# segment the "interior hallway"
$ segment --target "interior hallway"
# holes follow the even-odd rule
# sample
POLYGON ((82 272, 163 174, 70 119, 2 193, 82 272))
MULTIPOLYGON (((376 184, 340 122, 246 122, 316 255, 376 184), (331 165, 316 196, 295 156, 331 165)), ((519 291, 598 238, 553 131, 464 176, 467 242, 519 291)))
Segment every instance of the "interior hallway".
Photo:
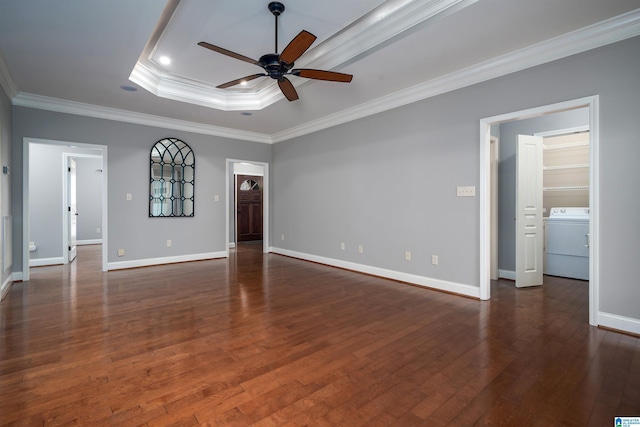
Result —
POLYGON ((277 255, 260 253, 261 245, 239 245, 229 258, 100 273, 100 246, 78 246, 78 259, 72 265, 32 268, 30 282, 15 283, 0 307, 0 425, 79 425, 272 425, 533 426, 612 426, 614 416, 640 416, 640 338, 588 326, 588 284, 581 281, 548 277, 544 287, 516 290, 511 282, 494 281, 491 300, 483 302, 277 255))

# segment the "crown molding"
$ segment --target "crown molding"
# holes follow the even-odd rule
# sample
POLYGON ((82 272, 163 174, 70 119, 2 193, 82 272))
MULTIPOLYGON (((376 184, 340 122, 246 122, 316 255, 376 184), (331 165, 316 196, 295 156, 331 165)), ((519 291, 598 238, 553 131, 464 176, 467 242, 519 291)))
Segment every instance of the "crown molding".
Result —
POLYGON ((375 100, 347 109, 272 135, 273 143, 280 142, 399 107, 455 90, 556 60, 640 35, 640 9, 619 16, 539 43, 492 59, 449 74, 379 98, 375 100))
POLYGON ((8 68, 4 59, 4 56, 0 50, 0 85, 4 90, 7 95, 12 101, 19 92, 19 91, 13 80, 12 76, 8 68))
POLYGON ((343 67, 377 51, 400 37, 408 35, 419 26, 450 15, 477 2, 479 0, 438 0, 422 2, 408 2, 404 0, 395 0, 384 3, 307 52, 297 63, 298 68, 308 67, 312 68, 333 69, 337 67, 343 67))
POLYGON ((226 111, 245 111, 260 110, 277 101, 283 97, 277 86, 273 83, 256 92, 251 92, 243 90, 229 90, 219 89, 200 82, 167 74, 151 61, 138 60, 128 79, 155 95, 159 97, 226 111))
POLYGON ((169 129, 185 131, 208 135, 268 144, 272 142, 271 137, 266 134, 251 132, 187 121, 117 109, 72 101, 24 93, 19 93, 13 100, 13 104, 19 106, 103 119, 144 125, 169 129))

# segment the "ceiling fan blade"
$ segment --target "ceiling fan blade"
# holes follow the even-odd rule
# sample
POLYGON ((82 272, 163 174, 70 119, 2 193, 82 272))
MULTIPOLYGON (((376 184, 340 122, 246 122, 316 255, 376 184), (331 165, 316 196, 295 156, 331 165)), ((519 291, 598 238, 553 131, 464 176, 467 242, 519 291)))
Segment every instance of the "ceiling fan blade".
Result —
POLYGON ((283 77, 278 80, 278 84, 282 92, 289 101, 294 101, 298 99, 298 95, 293 85, 289 80, 283 77))
POLYGON ((245 56, 228 50, 211 44, 203 41, 198 43, 198 45, 230 57, 246 62, 256 65, 260 66, 260 64, 255 60, 245 56))
POLYGON ((280 60, 285 62, 291 64, 299 58, 311 45, 316 40, 316 36, 310 33, 305 30, 303 30, 287 45, 283 51, 280 56, 280 60))
POLYGON ((258 78, 258 77, 267 76, 267 74, 261 73, 259 73, 234 80, 217 86, 215 87, 222 89, 230 87, 241 83, 244 81, 249 81, 258 78))
POLYGON ((353 75, 349 74, 342 73, 330 71, 310 69, 292 69, 291 74, 298 76, 312 79, 339 82, 351 82, 353 75))

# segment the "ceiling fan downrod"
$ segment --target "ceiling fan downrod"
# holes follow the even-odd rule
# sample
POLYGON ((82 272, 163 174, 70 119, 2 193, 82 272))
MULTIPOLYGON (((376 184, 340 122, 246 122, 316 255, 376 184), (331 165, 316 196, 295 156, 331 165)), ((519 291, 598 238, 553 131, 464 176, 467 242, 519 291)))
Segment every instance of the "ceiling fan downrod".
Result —
POLYGON ((275 17, 275 53, 278 54, 278 16, 285 11, 285 5, 280 2, 274 2, 276 1, 268 3, 268 8, 275 17))

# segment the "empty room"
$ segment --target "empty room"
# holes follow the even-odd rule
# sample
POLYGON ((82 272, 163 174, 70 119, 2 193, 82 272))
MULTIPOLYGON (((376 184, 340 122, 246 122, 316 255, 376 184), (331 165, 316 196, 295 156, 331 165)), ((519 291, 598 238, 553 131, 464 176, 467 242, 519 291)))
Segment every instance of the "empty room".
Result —
POLYGON ((625 426, 640 425, 640 282, 638 271, 640 152, 640 11, 636 0, 523 1, 493 0, 232 1, 151 0, 75 1, 7 0, 0 4, 0 425, 246 426, 625 426))

